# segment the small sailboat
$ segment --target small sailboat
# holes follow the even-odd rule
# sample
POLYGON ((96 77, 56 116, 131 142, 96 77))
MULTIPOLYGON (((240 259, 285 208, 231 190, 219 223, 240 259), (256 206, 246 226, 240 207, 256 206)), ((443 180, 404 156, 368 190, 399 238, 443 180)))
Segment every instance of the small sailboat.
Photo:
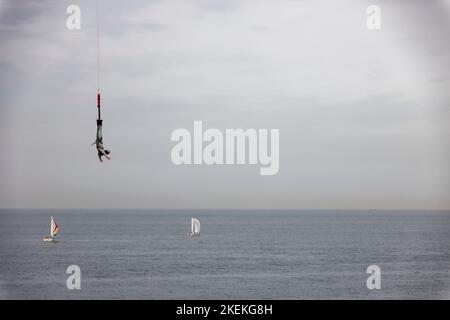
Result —
POLYGON ((50 225, 50 236, 45 236, 43 240, 45 242, 56 242, 55 236, 56 236, 59 230, 58 226, 55 221, 53 216, 51 216, 50 225))
POLYGON ((186 233, 187 236, 199 236, 200 234, 200 222, 199 220, 195 218, 191 218, 191 228, 190 232, 186 233))

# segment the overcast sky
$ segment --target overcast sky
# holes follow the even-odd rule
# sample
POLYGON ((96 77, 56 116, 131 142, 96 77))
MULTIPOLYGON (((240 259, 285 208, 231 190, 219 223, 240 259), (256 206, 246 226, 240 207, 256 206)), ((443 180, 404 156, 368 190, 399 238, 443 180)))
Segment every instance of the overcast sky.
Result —
POLYGON ((100 1, 101 88, 103 97, 104 142, 112 151, 112 160, 99 164, 93 143, 96 129, 96 74, 95 5, 93 1, 2 1, 0 6, 0 208, 225 208, 450 209, 450 81, 450 1, 322 1, 198 0, 186 1, 100 1), (204 128, 280 128, 280 171, 274 176, 259 176, 259 166, 175 166, 171 161, 171 132, 179 127, 193 130, 193 120, 202 120, 204 128), (379 5, 382 11, 381 30, 373 32, 366 27, 366 7, 371 4, 379 5), (66 7, 74 3, 81 7, 81 30, 71 31, 66 28, 66 7))

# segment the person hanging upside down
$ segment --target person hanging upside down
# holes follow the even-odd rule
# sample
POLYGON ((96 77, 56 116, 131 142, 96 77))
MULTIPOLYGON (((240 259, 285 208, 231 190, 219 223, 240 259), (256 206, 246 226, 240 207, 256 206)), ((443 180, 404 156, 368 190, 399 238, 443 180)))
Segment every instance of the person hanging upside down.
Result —
POLYGON ((103 156, 109 160, 111 159, 109 155, 110 154, 110 150, 105 149, 103 145, 102 132, 102 121, 103 120, 99 119, 97 121, 97 134, 96 141, 91 145, 94 145, 95 143, 98 153, 98 157, 101 162, 103 162, 102 156, 103 158, 103 156))

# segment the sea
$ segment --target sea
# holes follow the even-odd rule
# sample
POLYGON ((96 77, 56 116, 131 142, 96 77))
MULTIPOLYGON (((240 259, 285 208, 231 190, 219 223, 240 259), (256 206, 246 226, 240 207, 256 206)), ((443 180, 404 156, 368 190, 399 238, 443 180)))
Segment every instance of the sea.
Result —
POLYGON ((249 210, 66 210, 0 210, 0 299, 334 299, 450 299, 450 211, 440 211, 249 210), (49 234, 50 216, 54 216, 59 228, 58 243, 42 242, 43 237, 49 234), (379 289, 367 287, 368 278, 375 275, 367 272, 369 265, 379 267, 379 289), (201 235, 193 237, 186 236, 192 216, 201 221, 201 235), (67 273, 69 266, 78 266, 80 289, 73 288, 73 273, 67 273))

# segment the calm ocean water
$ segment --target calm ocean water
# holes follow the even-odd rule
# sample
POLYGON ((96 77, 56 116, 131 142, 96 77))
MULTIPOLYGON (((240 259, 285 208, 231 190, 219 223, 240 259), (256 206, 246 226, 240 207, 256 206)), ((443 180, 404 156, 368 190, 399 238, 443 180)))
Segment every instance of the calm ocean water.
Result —
POLYGON ((64 210, 60 211, 26 210, 1 210, 0 215, 0 298, 5 299, 398 299, 418 299, 427 298, 450 299, 450 212, 287 211, 279 210, 250 211, 246 210, 179 210, 64 210), (380 266, 382 274, 381 290, 367 290, 366 285, 366 268, 373 263, 380 266), (73 263, 81 268, 81 290, 67 290, 65 269, 73 263), (50 215, 54 215, 60 227, 59 243, 44 243, 41 238, 48 233, 50 215), (200 218, 202 225, 201 237, 185 237, 192 216, 200 218))

